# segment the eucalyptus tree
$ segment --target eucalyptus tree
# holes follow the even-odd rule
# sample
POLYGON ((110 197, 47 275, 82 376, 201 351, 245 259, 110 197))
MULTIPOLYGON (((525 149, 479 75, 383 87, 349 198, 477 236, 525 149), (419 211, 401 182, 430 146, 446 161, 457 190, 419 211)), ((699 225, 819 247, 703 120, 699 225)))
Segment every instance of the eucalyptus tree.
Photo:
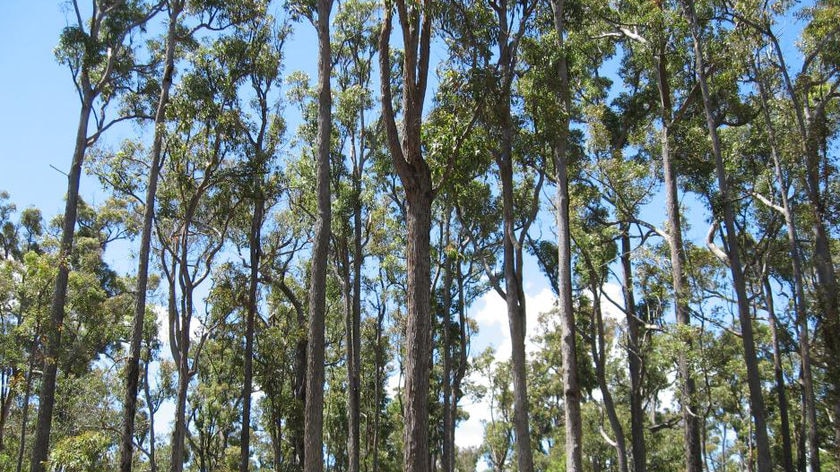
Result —
POLYGON ((122 439, 120 447, 120 472, 130 472, 133 462, 133 441, 139 380, 139 368, 141 353, 144 321, 146 314, 146 297, 148 285, 148 270, 150 258, 155 197, 160 169, 165 117, 174 74, 175 52, 178 43, 177 32, 179 25, 179 18, 185 7, 185 0, 173 0, 164 2, 169 15, 165 44, 162 77, 157 105, 154 117, 154 132, 143 213, 143 222, 138 260, 134 317, 130 345, 130 352, 125 371, 126 381, 123 418, 122 439))
POLYGON ((558 258, 559 314, 562 330, 562 362, 565 409, 565 438, 566 468, 569 472, 582 472, 581 395, 578 372, 574 314, 572 304, 571 239, 569 204, 569 167, 570 159, 569 140, 572 115, 572 81, 569 57, 571 53, 567 44, 569 10, 565 0, 550 0, 554 38, 557 48, 557 53, 552 62, 554 77, 553 89, 555 102, 549 105, 556 115, 556 131, 551 144, 556 190, 554 201, 556 212, 558 258))
MULTIPOLYGON (((746 25, 759 35, 770 51, 770 67, 778 78, 782 94, 790 102, 785 108, 785 114, 793 118, 790 128, 795 134, 795 152, 804 157, 804 171, 791 181, 794 189, 804 193, 809 213, 807 217, 813 237, 812 259, 816 274, 815 287, 818 315, 827 328, 826 333, 840 330, 840 304, 838 300, 836 275, 833 267, 832 240, 828 211, 832 204, 828 187, 832 178, 827 172, 830 153, 825 144, 837 131, 828 118, 840 95, 840 63, 836 56, 837 42, 840 35, 840 24, 837 19, 838 7, 835 3, 819 1, 802 9, 802 17, 806 23, 800 35, 799 52, 803 55, 799 71, 793 70, 789 64, 794 63, 783 48, 775 27, 775 16, 768 11, 739 5, 727 5, 727 13, 738 23, 746 25)), ((811 467, 820 468, 819 450, 813 397, 806 392, 806 407, 809 411, 809 454, 811 467)), ((829 357, 836 359, 840 358, 840 346, 835 336, 830 336, 823 340, 829 357)), ((799 303, 801 330, 806 336, 808 306, 803 291, 799 303)), ((840 386, 833 380, 831 396, 833 413, 836 418, 840 412, 840 386)), ((840 424, 835 420, 835 457, 840 457, 840 424)), ((832 380, 840 377, 835 360, 827 364, 832 380)), ((803 369, 811 370, 805 363, 809 360, 803 351, 803 369)), ((759 91, 766 103, 768 90, 759 91)), ((797 261, 797 252, 791 252, 793 262, 797 261)), ((811 383, 807 373, 803 382, 811 383)))
POLYGON ((374 105, 372 94, 372 69, 376 48, 377 33, 375 20, 376 4, 369 1, 342 2, 334 22, 333 47, 335 52, 336 108, 334 115, 339 149, 343 162, 335 164, 332 177, 336 187, 334 191, 340 204, 333 227, 336 262, 340 280, 345 313, 347 385, 347 436, 348 468, 349 472, 358 472, 360 468, 361 378, 361 341, 363 268, 368 244, 374 229, 370 217, 374 180, 364 175, 369 171, 372 155, 379 145, 380 133, 372 126, 370 114, 374 105))
POLYGON ((753 329, 741 258, 741 252, 735 220, 728 179, 724 164, 718 132, 718 122, 714 115, 706 73, 707 62, 704 53, 704 45, 700 36, 701 32, 693 0, 689 0, 683 3, 690 25, 696 72, 706 118, 706 122, 712 146, 712 152, 715 162, 720 206, 722 207, 726 232, 728 263, 731 271, 736 298, 749 385, 750 410, 754 419, 757 451, 757 464, 759 472, 769 472, 772 468, 769 441, 766 423, 766 412, 763 399, 760 374, 758 370, 753 329))
POLYGON ((402 184, 406 202, 407 248, 407 313, 405 337, 405 381, 403 449, 404 469, 410 472, 425 472, 429 471, 428 412, 429 378, 432 352, 430 286, 430 251, 431 207, 435 194, 430 167, 422 152, 421 129, 431 53, 430 47, 435 6, 428 0, 417 3, 397 0, 386 3, 382 27, 379 38, 379 57, 382 115, 393 166, 402 184), (403 47, 401 78, 398 88, 401 97, 402 133, 398 130, 393 100, 390 40, 395 6, 397 11, 403 47))
MULTIPOLYGON (((503 270, 505 287, 496 289, 506 301, 511 339, 511 374, 514 386, 514 420, 518 469, 524 472, 531 472, 534 468, 530 435, 526 372, 525 338, 526 332, 526 311, 524 289, 523 250, 531 224, 535 221, 538 213, 540 194, 545 177, 544 172, 537 172, 535 176, 522 177, 527 186, 533 188, 533 192, 524 204, 515 205, 515 183, 515 158, 514 145, 518 143, 516 119, 513 113, 513 93, 519 60, 519 44, 528 30, 536 5, 535 1, 517 2, 510 6, 507 1, 489 3, 495 36, 491 40, 496 49, 497 62, 490 69, 495 72, 489 91, 491 97, 497 98, 490 106, 487 121, 499 146, 490 150, 498 168, 502 194, 503 238, 503 270), (514 215, 515 207, 521 205, 522 215, 514 215)), ((534 158, 525 155, 523 159, 534 158)))
POLYGON ((332 119, 332 105, 331 86, 332 56, 330 38, 330 17, 334 0, 319 0, 313 4, 300 5, 302 14, 306 16, 317 30, 318 46, 317 112, 316 165, 315 193, 317 205, 312 252, 312 263, 309 287, 309 312, 307 345, 306 386, 304 409, 304 471, 309 472, 323 471, 323 431, 325 324, 326 310, 326 278, 331 231, 330 162, 332 119))
POLYGON ((67 260, 72 250, 75 231, 81 172, 87 150, 106 130, 119 121, 134 118, 133 112, 121 113, 114 117, 106 115, 109 105, 125 96, 137 82, 135 73, 140 65, 135 55, 133 38, 160 9, 160 4, 134 0, 121 2, 93 1, 88 20, 83 19, 83 11, 77 0, 72 1, 74 17, 71 24, 63 31, 57 53, 58 60, 69 67, 80 101, 80 111, 72 161, 68 175, 68 186, 59 255, 59 266, 47 328, 46 359, 39 398, 38 420, 30 467, 33 472, 41 472, 45 470, 49 448, 58 362, 49 361, 58 357, 61 349, 61 329, 64 321, 68 278, 70 270, 67 260), (94 130, 90 130, 91 120, 94 130))
MULTIPOLYGON (((680 73, 686 53, 674 39, 674 35, 685 35, 678 12, 669 4, 658 1, 654 4, 642 2, 638 4, 629 4, 619 11, 619 19, 613 23, 614 34, 624 40, 626 69, 647 77, 648 87, 652 89, 658 98, 658 144, 663 174, 667 223, 665 231, 654 229, 664 237, 669 247, 675 318, 678 326, 685 330, 691 326, 689 283, 686 273, 687 259, 683 240, 682 213, 680 209, 678 183, 679 177, 675 163, 675 130, 696 98, 696 91, 688 89, 675 81, 682 78, 680 73), (682 103, 675 103, 676 96, 682 96, 682 103)), ((677 360, 681 393, 680 400, 683 422, 686 470, 693 472, 700 472, 702 468, 702 449, 701 432, 696 395, 697 387, 687 355, 694 348, 691 336, 685 336, 686 350, 679 350, 677 360)))
POLYGON ((788 243, 793 289, 793 309, 798 329, 798 341, 802 383, 802 394, 807 422, 807 433, 808 461, 813 470, 820 470, 819 440, 811 354, 811 339, 808 321, 808 299, 805 292, 805 286, 803 260, 803 252, 798 235, 798 229, 796 224, 794 203, 789 196, 792 178, 788 177, 790 172, 782 162, 782 145, 771 112, 771 106, 766 79, 756 60, 753 64, 756 84, 759 91, 759 101, 769 148, 773 164, 773 174, 776 189, 779 194, 781 205, 773 205, 773 209, 780 210, 784 217, 788 243))
POLYGON ((161 266, 168 285, 167 297, 168 329, 171 352, 177 368, 178 386, 171 456, 171 471, 182 471, 184 459, 184 442, 187 426, 186 405, 190 379, 196 374, 201 349, 212 326, 205 326, 193 349, 193 317, 196 312, 196 288, 211 276, 213 261, 225 245, 227 230, 237 202, 231 201, 230 156, 239 146, 239 120, 235 109, 237 87, 244 71, 231 66, 239 65, 238 44, 223 37, 200 49, 193 58, 192 69, 183 79, 185 86, 180 94, 173 97, 171 108, 176 125, 174 130, 168 135, 162 185, 158 190, 159 210, 156 218, 161 266))
POLYGON ((283 48, 288 30, 281 26, 277 32, 274 18, 265 12, 266 5, 261 5, 262 15, 256 15, 236 28, 233 41, 239 42, 239 53, 246 63, 244 81, 250 85, 250 108, 240 111, 239 124, 243 145, 241 149, 245 158, 241 165, 240 191, 251 203, 250 221, 243 242, 248 248, 248 287, 246 296, 243 363, 242 408, 242 426, 240 440, 240 471, 246 472, 250 469, 251 399, 253 391, 253 368, 255 325, 259 309, 260 276, 263 258, 262 249, 262 231, 266 221, 266 214, 278 197, 279 184, 275 163, 285 127, 284 122, 278 111, 279 106, 277 93, 283 48))

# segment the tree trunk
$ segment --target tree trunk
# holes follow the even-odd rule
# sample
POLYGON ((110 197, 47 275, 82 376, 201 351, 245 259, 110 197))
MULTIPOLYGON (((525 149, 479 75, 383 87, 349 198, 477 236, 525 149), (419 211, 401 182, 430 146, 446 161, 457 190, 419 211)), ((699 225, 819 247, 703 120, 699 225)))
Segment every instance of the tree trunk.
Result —
POLYGON ((772 470, 771 454, 765 418, 766 416, 754 339, 752 323, 741 260, 734 214, 715 119, 713 115, 711 100, 704 69, 706 65, 701 42, 699 37, 700 33, 693 0, 686 0, 684 4, 691 28, 696 65, 696 72, 702 96, 708 131, 710 135, 715 163, 720 199, 723 209, 729 262, 737 303, 746 366, 750 408, 754 421, 758 472, 768 472, 772 470))
MULTIPOLYGON (((670 147, 671 143, 672 107, 670 86, 668 82, 667 62, 663 45, 656 54, 656 68, 657 86, 660 98, 660 111, 662 122, 660 145, 665 187, 668 224, 668 243, 670 251, 671 271, 674 296, 675 316, 678 326, 688 329, 691 325, 689 302, 688 283, 684 268, 687 259, 683 244, 676 171, 675 171, 670 147)), ((679 352, 677 361, 680 379, 681 398, 680 402, 683 420, 684 446, 687 472, 702 472, 702 451, 699 419, 697 415, 696 388, 695 380, 688 362, 686 352, 693 350, 693 340, 691 336, 684 336, 686 349, 679 352)))
MULTIPOLYGON (((255 321, 258 310, 258 302, 259 274, 261 255, 261 230, 264 218, 265 208, 265 199, 262 193, 262 175, 257 168, 254 179, 256 187, 255 191, 258 195, 254 202, 254 211, 252 215, 249 237, 249 244, 250 252, 249 256, 250 270, 248 292, 248 303, 246 316, 245 339, 245 346, 243 363, 242 412, 243 410, 240 444, 240 472, 248 472, 250 464, 250 432, 251 398, 253 387, 253 362, 255 321)), ((258 148, 257 152, 262 153, 258 148)))
POLYGON ((646 445, 644 435, 643 385, 644 366, 642 348, 641 333, 643 325, 637 314, 634 294, 632 268, 630 256, 631 246, 628 223, 621 222, 621 242, 622 286, 628 329, 628 345, 627 349, 630 384, 631 445, 632 451, 634 472, 646 472, 646 445))
POLYGON ((316 178, 317 211, 313 249, 309 301, 309 322, 308 335, 306 396, 304 408, 304 472, 321 472, 323 468, 323 413, 326 297, 326 275, 331 231, 330 172, 331 111, 332 107, 330 80, 331 71, 330 20, 332 0, 318 0, 317 7, 318 59, 318 122, 316 178))
POLYGON ((784 470, 787 472, 794 472, 791 435, 788 411, 788 404, 780 349, 778 335, 778 324, 773 303, 772 290, 769 278, 764 274, 763 287, 763 294, 766 307, 769 317, 769 324, 772 336, 774 367, 782 440, 782 453, 784 470))
MULTIPOLYGON (((16 472, 21 472, 23 469, 23 461, 25 453, 26 443, 26 437, 29 414, 30 399, 32 391, 32 377, 34 373, 34 356, 31 356, 30 358, 24 393, 21 417, 18 454, 17 457, 16 472)), ((33 338, 33 346, 36 345, 37 340, 33 338)))
POLYGON ((407 311, 404 354, 405 358, 404 415, 403 448, 404 470, 408 472, 427 472, 431 468, 428 439, 428 403, 432 349, 430 288, 430 249, 431 207, 435 193, 432 184, 430 170, 422 155, 421 126, 429 65, 431 32, 431 0, 416 3, 397 0, 395 4, 399 14, 404 49, 402 87, 403 137, 397 129, 391 91, 390 38, 393 14, 392 8, 385 8, 383 26, 379 38, 380 52, 380 80, 382 92, 382 110, 388 145, 392 160, 405 192, 406 200, 407 246, 406 250, 407 290, 407 311))
POLYGON ((41 387, 39 397, 39 410, 30 467, 30 472, 45 472, 48 454, 56 385, 58 362, 61 350, 61 333, 64 321, 70 259, 73 245, 79 196, 79 186, 83 163, 88 145, 87 131, 92 109, 93 95, 83 86, 84 93, 79 118, 72 163, 68 177, 68 186, 58 258, 58 268, 50 310, 50 316, 46 328, 46 339, 45 354, 41 387))
MULTIPOLYGON (((348 390, 347 395, 348 417, 348 472, 360 472, 360 380, 361 358, 361 284, 363 259, 362 220, 362 181, 364 161, 364 137, 363 135, 361 150, 358 154, 353 171, 353 244, 352 281, 352 302, 347 329, 348 367, 348 390)), ((362 122, 361 129, 364 134, 364 113, 361 117, 362 122)), ((354 153, 356 148, 354 142, 353 147, 354 153)))
POLYGON ((442 378, 443 400, 443 423, 442 460, 443 472, 454 472, 455 457, 456 453, 454 441, 455 417, 453 407, 453 374, 451 326, 452 304, 452 290, 453 276, 452 269, 453 263, 446 248, 452 244, 450 223, 452 215, 451 207, 447 207, 443 212, 442 223, 443 227, 440 245, 443 263, 443 280, 441 288, 443 299, 441 309, 443 317, 442 326, 442 343, 443 373, 442 378))
POLYGON ((565 29, 564 8, 565 0, 551 0, 554 24, 561 56, 558 66, 559 88, 556 93, 564 113, 557 140, 554 146, 555 179, 557 187, 555 198, 557 230, 558 234, 558 257, 559 311, 561 334, 562 371, 565 407, 565 431, 566 472, 582 472, 582 435, 581 396, 577 370, 575 323, 572 301, 571 247, 568 178, 568 139, 571 107, 571 92, 569 79, 568 62, 565 57, 565 29))
POLYGON ((151 360, 151 351, 149 348, 148 353, 148 358, 145 363, 144 370, 144 391, 149 417, 149 460, 150 472, 157 472, 156 451, 156 445, 155 426, 154 419, 157 407, 153 407, 153 401, 150 388, 149 379, 149 364, 151 360))
POLYGON ((129 356, 126 366, 126 372, 122 436, 120 446, 120 472, 131 472, 133 457, 133 439, 137 406, 137 398, 139 379, 139 367, 144 323, 146 312, 146 295, 148 284, 148 272, 155 205, 155 200, 161 165, 165 115, 174 73, 174 57, 177 39, 176 35, 178 20, 184 6, 184 0, 173 0, 170 5, 163 76, 159 98, 154 120, 154 134, 145 201, 141 239, 138 258, 138 267, 135 291, 135 303, 129 356))
MULTIPOLYGON (((819 440, 813 381, 809 330, 808 323, 808 300, 805 295, 803 278, 802 259, 792 207, 788 197, 788 189, 784 182, 774 126, 769 112, 767 91, 764 86, 764 82, 759 78, 757 82, 763 115, 766 123, 773 161, 776 181, 780 194, 787 232, 789 249, 793 274, 794 292, 794 308, 796 320, 799 330, 798 336, 805 416, 807 427, 807 441, 809 461, 812 470, 821 471, 819 448, 819 440)), ((755 71, 757 76, 759 72, 757 65, 755 71)))

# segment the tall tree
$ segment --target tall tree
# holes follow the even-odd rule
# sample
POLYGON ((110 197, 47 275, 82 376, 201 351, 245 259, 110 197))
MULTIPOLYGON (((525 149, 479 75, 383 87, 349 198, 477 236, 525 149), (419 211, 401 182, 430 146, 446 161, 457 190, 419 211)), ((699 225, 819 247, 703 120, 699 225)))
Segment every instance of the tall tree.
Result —
POLYGON ((284 27, 275 35, 274 30, 274 18, 264 13, 244 24, 237 33, 249 62, 246 81, 250 82, 251 90, 256 100, 252 102, 252 109, 243 113, 241 127, 245 145, 244 149, 247 161, 243 163, 245 180, 242 184, 245 195, 250 199, 252 209, 247 236, 247 244, 249 251, 247 264, 249 268, 244 337, 242 401, 242 426, 240 438, 240 472, 246 472, 250 469, 251 449, 251 398, 253 391, 253 365, 256 319, 259 313, 259 289, 262 255, 262 232, 266 220, 265 216, 276 196, 276 180, 272 173, 272 161, 276 155, 284 129, 284 123, 275 111, 277 104, 273 102, 273 92, 279 80, 281 55, 286 33, 284 27))
POLYGON ((179 18, 185 6, 185 0, 172 0, 166 2, 169 17, 165 42, 162 77, 157 105, 154 117, 154 135, 150 157, 139 252, 135 291, 136 295, 129 356, 126 366, 122 437, 120 448, 120 472, 130 472, 133 464, 133 441, 139 380, 139 368, 141 353, 144 321, 146 316, 146 299, 156 191, 160 172, 166 111, 174 75, 175 51, 178 41, 176 34, 179 24, 179 18))
POLYGON ((696 74, 701 93, 707 128, 711 141, 718 185, 720 204, 723 210, 727 242, 727 255, 735 292, 746 366, 750 408, 754 421, 757 451, 758 472, 768 472, 772 469, 771 454, 766 423, 766 413, 762 391, 760 374, 758 369, 752 321, 741 259, 738 235, 736 231, 734 211, 729 189, 729 185, 717 129, 718 125, 711 100, 709 87, 706 78, 706 62, 702 41, 700 37, 701 32, 693 0, 686 0, 683 4, 689 21, 693 43, 696 74))
POLYGON ((422 153, 421 129, 424 102, 428 80, 433 13, 433 3, 429 0, 418 2, 386 1, 379 42, 382 113, 393 166, 400 179, 405 193, 407 237, 407 312, 404 356, 405 380, 403 409, 404 415, 403 447, 404 469, 410 472, 426 472, 430 470, 428 434, 428 400, 432 347, 430 257, 431 206, 435 195, 430 168, 422 153), (402 100, 402 133, 398 130, 391 89, 392 77, 390 39, 395 6, 397 11, 403 46, 402 82, 399 89, 402 100))
POLYGON ((310 17, 317 30, 318 44, 318 123, 316 169, 316 187, 317 209, 312 257, 309 302, 309 315, 307 357, 307 372, 304 423, 304 472, 319 472, 323 470, 323 428, 324 372, 326 293, 326 277, 331 231, 330 171, 331 134, 332 126, 332 100, 330 83, 332 63, 330 36, 330 17, 333 0, 318 0, 316 9, 310 17))
POLYGON ((566 46, 566 0, 551 0, 554 31, 559 51, 559 57, 556 65, 558 83, 555 92, 560 114, 556 139, 552 146, 555 170, 554 180, 557 186, 555 198, 557 231, 558 237, 558 275, 560 318, 560 324, 562 328, 562 366, 565 407, 566 455, 566 471, 571 472, 582 472, 582 444, 581 393, 578 375, 575 322, 572 300, 571 243, 569 203, 569 129, 572 111, 571 87, 566 46))
POLYGON ((60 245, 59 262, 47 331, 45 359, 39 399, 38 419, 30 467, 32 472, 44 472, 49 450, 58 363, 61 347, 61 335, 65 312, 69 269, 69 257, 73 246, 79 197, 80 179, 86 152, 111 125, 118 121, 133 118, 130 113, 111 120, 104 115, 107 105, 130 88, 135 68, 135 59, 129 37, 157 13, 159 5, 148 5, 141 0, 115 1, 93 1, 89 21, 84 21, 78 0, 73 0, 74 24, 63 31, 57 53, 60 61, 69 65, 81 104, 72 162, 68 176, 68 184, 60 245), (94 131, 89 135, 89 128, 92 118, 94 122, 94 131), (98 101, 98 112, 93 109, 98 101))

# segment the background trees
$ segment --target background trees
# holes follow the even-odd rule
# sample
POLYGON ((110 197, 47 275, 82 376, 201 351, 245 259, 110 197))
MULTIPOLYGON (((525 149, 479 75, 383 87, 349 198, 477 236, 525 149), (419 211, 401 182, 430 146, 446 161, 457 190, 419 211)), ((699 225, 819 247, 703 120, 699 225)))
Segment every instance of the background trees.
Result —
POLYGON ((334 15, 328 2, 94 2, 94 10, 68 9, 71 24, 60 37, 59 60, 69 65, 82 107, 64 219, 44 220, 38 208, 17 209, 6 193, 0 207, 0 470, 147 470, 446 470, 624 470, 823 469, 836 467, 838 455, 835 238, 838 99, 837 4, 820 1, 797 5, 742 2, 565 2, 340 2, 334 15), (290 20, 313 18, 324 54, 316 70, 311 28, 290 20), (801 40, 795 48, 778 37, 782 25, 801 40), (493 315, 508 323, 497 341, 493 315), (85 166, 102 184, 80 178, 85 166))

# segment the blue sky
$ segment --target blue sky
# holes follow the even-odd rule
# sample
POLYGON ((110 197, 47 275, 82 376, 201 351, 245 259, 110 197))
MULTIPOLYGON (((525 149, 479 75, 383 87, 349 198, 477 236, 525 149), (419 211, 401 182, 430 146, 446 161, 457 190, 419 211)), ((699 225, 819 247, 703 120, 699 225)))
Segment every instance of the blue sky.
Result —
MULTIPOLYGON (((58 3, 44 0, 31 1, 5 0, 0 3, 0 34, 3 46, 0 50, 0 144, 0 190, 6 190, 19 209, 35 205, 48 217, 63 211, 63 199, 67 184, 66 177, 50 165, 66 172, 71 161, 75 131, 78 121, 78 102, 69 71, 58 64, 52 51, 65 24, 65 16, 58 3)), ((90 186, 86 185, 82 193, 88 196, 90 186)))

